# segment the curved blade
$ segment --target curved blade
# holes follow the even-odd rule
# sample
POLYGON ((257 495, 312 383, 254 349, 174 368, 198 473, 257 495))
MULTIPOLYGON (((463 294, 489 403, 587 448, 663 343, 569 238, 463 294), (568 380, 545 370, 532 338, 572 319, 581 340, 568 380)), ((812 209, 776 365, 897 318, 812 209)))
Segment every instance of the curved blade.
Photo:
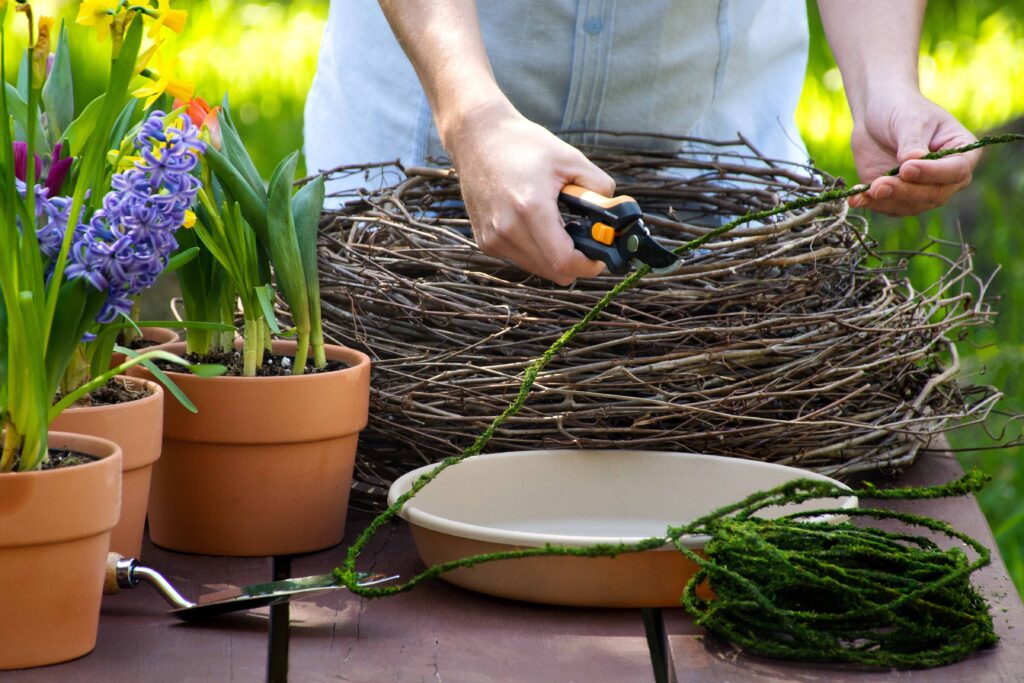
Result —
POLYGON ((676 254, 660 245, 651 235, 648 229, 640 219, 623 234, 633 259, 649 266, 655 272, 661 274, 672 272, 680 266, 682 261, 676 254))

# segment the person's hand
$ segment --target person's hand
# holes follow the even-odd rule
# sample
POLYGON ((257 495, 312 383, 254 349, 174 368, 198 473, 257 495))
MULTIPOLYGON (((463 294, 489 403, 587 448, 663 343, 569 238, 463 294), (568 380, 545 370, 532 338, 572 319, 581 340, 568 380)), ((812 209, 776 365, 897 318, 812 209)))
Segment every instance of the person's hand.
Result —
POLYGON ((949 113, 914 90, 904 89, 881 89, 871 93, 865 105, 861 120, 855 122, 851 144, 860 181, 871 184, 869 191, 850 198, 850 207, 867 207, 886 214, 899 216, 912 215, 943 205, 956 192, 970 183, 973 171, 980 157, 979 150, 935 160, 916 160, 930 152, 962 146, 975 141, 975 137, 949 113), (888 177, 881 175, 899 165, 899 176, 888 177))
POLYGON ((557 205, 558 194, 564 185, 573 183, 607 196, 614 194, 615 184, 611 177, 587 160, 583 154, 542 127, 527 120, 509 105, 503 103, 477 109, 461 120, 456 128, 446 131, 445 143, 459 176, 464 200, 478 246, 486 254, 510 260, 525 270, 561 285, 569 285, 577 278, 595 277, 604 269, 604 263, 589 259, 576 249, 564 226, 557 205))

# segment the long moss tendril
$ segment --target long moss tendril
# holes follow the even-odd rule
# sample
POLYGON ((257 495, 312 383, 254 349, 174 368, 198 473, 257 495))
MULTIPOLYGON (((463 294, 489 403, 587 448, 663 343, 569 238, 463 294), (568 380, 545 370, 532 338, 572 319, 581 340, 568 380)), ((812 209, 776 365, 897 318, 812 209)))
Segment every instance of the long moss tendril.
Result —
MULTIPOLYGON (((781 658, 912 668, 932 667, 957 661, 979 648, 998 642, 986 604, 970 583, 970 574, 991 561, 989 549, 946 523, 921 516, 871 508, 814 510, 769 520, 755 515, 763 509, 817 499, 850 496, 849 488, 803 478, 751 496, 684 525, 667 529, 665 536, 646 539, 636 543, 571 547, 552 546, 488 553, 433 566, 401 584, 383 587, 358 586, 357 558, 377 532, 398 514, 404 504, 446 469, 480 453, 498 429, 523 407, 540 373, 561 350, 607 308, 618 295, 636 285, 651 269, 645 265, 623 278, 525 370, 516 397, 463 452, 440 462, 371 522, 348 549, 344 563, 334 571, 339 582, 361 597, 378 598, 401 593, 444 573, 486 562, 538 556, 608 557, 662 547, 670 543, 700 568, 683 592, 681 603, 706 629, 754 653, 781 658), (823 514, 892 521, 943 535, 975 552, 973 562, 960 547, 944 550, 929 538, 843 522, 838 524, 813 520, 823 514), (701 555, 685 547, 682 537, 697 534, 710 536, 701 555), (697 595, 697 587, 706 580, 715 596, 710 601, 697 595)), ((840 187, 738 217, 676 248, 675 254, 687 253, 743 224, 819 204, 840 201, 865 192, 869 186, 862 184, 847 188, 840 187)), ((920 499, 962 495, 978 491, 988 478, 974 470, 955 482, 928 488, 879 489, 869 484, 852 493, 864 499, 920 499)), ((1024 141, 1022 134, 983 137, 971 144, 926 155, 922 159, 936 159, 1000 143, 1024 141)), ((898 175, 898 167, 885 175, 898 175)))

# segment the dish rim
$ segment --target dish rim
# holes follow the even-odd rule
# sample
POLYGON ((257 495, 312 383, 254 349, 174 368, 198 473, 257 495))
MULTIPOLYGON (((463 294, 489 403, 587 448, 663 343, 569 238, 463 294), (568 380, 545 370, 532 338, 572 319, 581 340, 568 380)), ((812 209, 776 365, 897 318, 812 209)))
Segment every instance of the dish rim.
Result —
MULTIPOLYGON (((397 515, 409 523, 442 534, 472 540, 521 547, 542 547, 549 544, 571 547, 581 547, 602 544, 630 544, 651 538, 646 536, 631 536, 625 537, 572 535, 518 531, 496 527, 457 521, 415 508, 415 497, 402 506, 397 515)), ((626 452, 640 456, 677 457, 694 460, 712 459, 735 465, 742 469, 758 469, 787 470, 799 475, 792 478, 807 478, 830 481, 847 490, 852 491, 849 486, 826 475, 779 464, 706 454, 666 451, 653 451, 629 449, 538 449, 526 451, 507 451, 475 455, 458 465, 463 466, 475 461, 527 456, 555 457, 566 454, 601 454, 626 452)), ((419 477, 437 467, 440 463, 434 463, 411 470, 395 480, 388 491, 388 506, 393 505, 399 496, 405 493, 419 477)), ((708 535, 685 535, 680 538, 686 548, 699 549, 710 539, 708 535)), ((837 508, 843 510, 856 508, 859 503, 857 496, 850 495, 836 500, 837 508)), ((843 515, 822 515, 806 519, 810 522, 841 522, 848 518, 843 515)), ((671 543, 667 542, 659 551, 675 549, 671 543)))

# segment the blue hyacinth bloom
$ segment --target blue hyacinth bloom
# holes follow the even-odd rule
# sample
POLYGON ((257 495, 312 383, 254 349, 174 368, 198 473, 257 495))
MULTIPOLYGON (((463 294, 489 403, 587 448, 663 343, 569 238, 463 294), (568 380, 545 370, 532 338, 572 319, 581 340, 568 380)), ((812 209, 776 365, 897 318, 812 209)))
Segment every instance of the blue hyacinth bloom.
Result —
MULTIPOLYGON (((202 183, 191 174, 205 148, 197 129, 186 116, 178 118, 182 127, 168 126, 164 112, 154 111, 142 125, 134 140, 141 159, 134 167, 113 175, 110 191, 102 199, 102 208, 94 213, 88 223, 77 225, 65 273, 68 278, 85 278, 90 285, 107 293, 108 298, 96 321, 102 323, 113 322, 120 314, 130 314, 133 297, 152 285, 166 266, 170 255, 178 246, 174 233, 181 227, 202 183)), ((66 230, 70 210, 68 198, 55 198, 39 204, 50 220, 37 231, 44 254, 53 259, 66 230)))

